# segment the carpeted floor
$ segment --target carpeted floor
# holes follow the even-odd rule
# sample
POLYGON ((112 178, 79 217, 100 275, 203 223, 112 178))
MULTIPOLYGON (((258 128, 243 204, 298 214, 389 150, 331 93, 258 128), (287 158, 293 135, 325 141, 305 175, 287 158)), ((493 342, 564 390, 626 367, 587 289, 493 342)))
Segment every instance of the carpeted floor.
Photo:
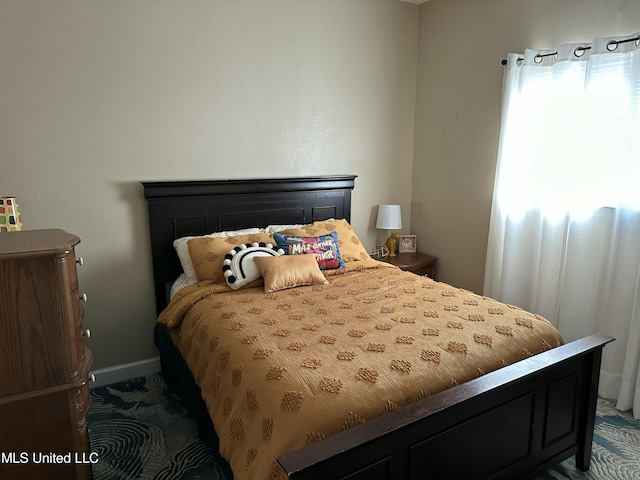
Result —
MULTIPOLYGON (((92 389, 92 404, 88 419, 90 432, 91 450, 98 454, 99 462, 93 466, 94 480, 156 479, 161 480, 227 480, 212 451, 198 439, 196 423, 181 406, 176 396, 169 390, 160 374, 155 374, 92 389)), ((640 421, 635 420, 629 415, 618 412, 609 401, 601 400, 598 405, 598 417, 596 423, 591 469, 587 473, 576 470, 573 457, 541 476, 536 480, 579 479, 602 480, 623 480, 640 479, 640 421)))
POLYGON ((181 405, 178 399, 167 387, 161 375, 154 374, 96 388, 91 391, 92 402, 88 417, 91 451, 98 453, 99 461, 93 467, 94 480, 126 480, 130 479, 185 480, 205 479, 226 480, 212 452, 198 437, 196 423, 181 405))

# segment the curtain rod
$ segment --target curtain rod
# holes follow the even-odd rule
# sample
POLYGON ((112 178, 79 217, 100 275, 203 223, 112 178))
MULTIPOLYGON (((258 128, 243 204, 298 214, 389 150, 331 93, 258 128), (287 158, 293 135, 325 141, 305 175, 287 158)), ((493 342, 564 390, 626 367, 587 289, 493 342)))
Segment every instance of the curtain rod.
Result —
MULTIPOLYGON (((619 44, 627 43, 632 41, 639 42, 640 40, 640 35, 636 35, 635 37, 623 40, 612 40, 607 43, 607 49, 611 51, 615 50, 619 44)), ((578 57, 582 56, 586 50, 590 50, 592 48, 590 44, 586 46, 581 46, 577 47, 574 51, 574 55, 578 57)), ((545 57, 558 55, 557 49, 556 51, 544 54, 537 54, 533 59, 538 63, 545 57)), ((502 66, 507 64, 507 59, 502 59, 501 62, 502 66)), ((516 61, 521 61, 525 59, 523 57, 519 57, 516 61)))

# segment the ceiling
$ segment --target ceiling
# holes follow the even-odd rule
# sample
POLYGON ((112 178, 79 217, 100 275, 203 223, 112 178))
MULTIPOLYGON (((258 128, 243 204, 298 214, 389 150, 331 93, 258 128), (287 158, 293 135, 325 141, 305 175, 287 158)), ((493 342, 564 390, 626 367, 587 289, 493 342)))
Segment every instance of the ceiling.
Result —
POLYGON ((427 2, 429 0, 399 0, 402 1, 418 5, 420 5, 427 2))

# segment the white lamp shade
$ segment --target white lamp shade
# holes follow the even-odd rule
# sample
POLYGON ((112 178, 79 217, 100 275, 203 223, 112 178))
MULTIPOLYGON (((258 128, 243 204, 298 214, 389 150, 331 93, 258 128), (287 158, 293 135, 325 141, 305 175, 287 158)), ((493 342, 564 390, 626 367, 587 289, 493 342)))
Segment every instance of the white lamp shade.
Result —
POLYGON ((381 229, 394 230, 402 228, 401 211, 400 205, 390 205, 384 204, 379 206, 378 215, 377 217, 376 228, 381 229))

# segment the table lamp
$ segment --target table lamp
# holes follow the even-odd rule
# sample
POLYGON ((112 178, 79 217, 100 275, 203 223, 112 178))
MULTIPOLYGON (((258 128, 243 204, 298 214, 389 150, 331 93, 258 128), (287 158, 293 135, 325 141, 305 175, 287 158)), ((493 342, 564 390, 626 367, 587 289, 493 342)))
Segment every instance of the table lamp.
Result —
POLYGON ((395 247, 397 243, 397 239, 393 238, 390 231, 400 229, 402 228, 401 211, 400 205, 395 205, 383 204, 379 206, 376 228, 381 229, 386 229, 388 232, 388 237, 385 245, 389 250, 389 256, 395 256, 395 247))

